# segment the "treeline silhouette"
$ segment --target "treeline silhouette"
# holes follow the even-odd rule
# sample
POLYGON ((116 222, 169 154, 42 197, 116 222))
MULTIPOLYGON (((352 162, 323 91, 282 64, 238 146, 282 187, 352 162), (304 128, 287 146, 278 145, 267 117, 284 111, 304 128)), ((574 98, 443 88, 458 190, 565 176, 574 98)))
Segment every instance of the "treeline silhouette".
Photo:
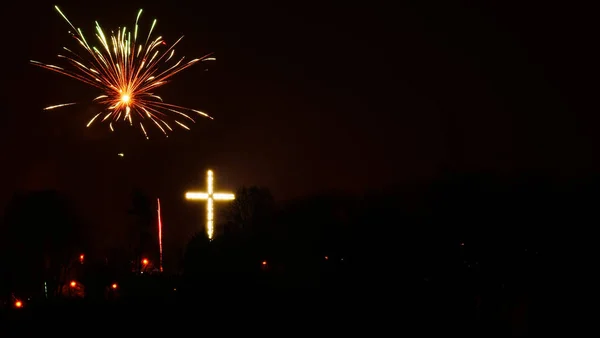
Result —
MULTIPOLYGON (((215 239, 210 242, 202 232, 191 238, 184 251, 182 275, 178 277, 152 276, 141 277, 139 264, 133 268, 126 262, 139 261, 142 253, 153 249, 148 233, 154 212, 151 199, 138 191, 134 194, 131 212, 137 219, 132 230, 132 246, 110 262, 121 261, 120 266, 108 266, 100 260, 79 273, 86 284, 86 297, 99 300, 107 297, 106 287, 113 280, 120 280, 120 299, 139 300, 144 299, 193 302, 197 300, 232 298, 275 290, 304 288, 326 290, 328 295, 352 295, 352 304, 370 299, 404 302, 414 301, 416 308, 443 308, 450 313, 485 317, 492 318, 508 308, 528 305, 542 307, 547 292, 569 277, 556 272, 566 269, 576 247, 586 241, 578 237, 583 228, 598 221, 596 208, 600 184, 597 180, 560 182, 528 177, 510 180, 481 175, 454 175, 426 186, 416 186, 358 196, 331 194, 278 203, 265 187, 243 187, 237 191, 235 201, 221 211, 215 239)), ((79 266, 74 258, 82 251, 78 221, 67 200, 59 192, 45 191, 17 195, 6 208, 2 233, 2 299, 10 299, 12 293, 42 293, 44 280, 51 295, 58 297, 70 270, 79 266)))

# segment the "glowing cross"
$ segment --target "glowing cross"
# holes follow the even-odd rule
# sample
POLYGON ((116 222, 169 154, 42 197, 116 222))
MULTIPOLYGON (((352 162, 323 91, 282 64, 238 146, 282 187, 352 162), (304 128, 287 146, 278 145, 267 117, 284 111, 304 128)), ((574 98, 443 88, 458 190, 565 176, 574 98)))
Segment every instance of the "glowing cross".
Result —
POLYGON ((206 222, 207 222, 206 227, 208 238, 212 240, 214 233, 214 220, 213 205, 214 201, 230 201, 235 199, 235 195, 230 193, 214 193, 213 188, 213 174, 212 170, 207 170, 207 192, 186 192, 185 196, 187 200, 207 200, 207 207, 206 211, 207 215, 206 222))

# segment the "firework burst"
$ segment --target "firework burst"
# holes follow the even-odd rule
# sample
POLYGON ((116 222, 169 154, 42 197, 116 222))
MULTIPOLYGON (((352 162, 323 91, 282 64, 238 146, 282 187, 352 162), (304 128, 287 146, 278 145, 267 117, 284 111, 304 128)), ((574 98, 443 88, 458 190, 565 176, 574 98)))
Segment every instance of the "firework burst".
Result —
MULTIPOLYGON (((57 55, 69 64, 68 68, 43 63, 31 60, 32 64, 70 77, 97 88, 103 93, 92 100, 104 106, 105 110, 92 117, 86 127, 90 127, 95 121, 108 122, 109 129, 113 132, 117 122, 125 122, 132 126, 138 126, 147 138, 149 138, 144 124, 153 125, 166 135, 176 126, 189 130, 188 123, 194 123, 194 117, 198 115, 213 119, 204 112, 167 103, 159 96, 152 93, 155 89, 166 84, 173 75, 199 62, 214 60, 211 54, 188 61, 183 57, 176 59, 174 47, 182 40, 183 35, 173 44, 167 47, 162 37, 152 38, 152 34, 158 21, 154 20, 146 37, 138 39, 138 22, 143 10, 138 11, 133 32, 124 26, 107 36, 97 21, 95 34, 99 42, 99 47, 91 46, 86 39, 81 29, 75 27, 57 6, 54 7, 72 29, 70 33, 83 49, 84 53, 78 53, 64 46, 67 55, 57 55)), ((43 109, 49 110, 74 105, 76 102, 54 105, 43 109)))

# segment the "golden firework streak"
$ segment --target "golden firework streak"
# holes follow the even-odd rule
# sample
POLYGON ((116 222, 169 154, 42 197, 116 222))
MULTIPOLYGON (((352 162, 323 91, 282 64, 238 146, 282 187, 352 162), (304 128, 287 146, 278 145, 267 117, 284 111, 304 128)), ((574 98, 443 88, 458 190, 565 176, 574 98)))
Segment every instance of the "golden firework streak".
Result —
MULTIPOLYGON (((167 46, 162 37, 152 38, 152 33, 158 21, 154 20, 147 36, 143 43, 138 44, 138 22, 143 10, 138 11, 133 33, 125 27, 119 29, 107 37, 98 22, 96 22, 96 35, 101 47, 89 45, 81 29, 75 27, 57 6, 54 7, 72 29, 70 33, 86 53, 79 54, 64 46, 67 55, 58 55, 58 57, 66 60, 70 67, 66 68, 31 60, 32 64, 70 77, 97 88, 104 93, 92 100, 105 106, 105 111, 98 113, 87 123, 88 128, 96 121, 104 122, 108 120, 110 130, 114 131, 114 122, 125 121, 130 125, 134 125, 134 119, 139 119, 140 130, 148 137, 144 123, 153 125, 166 135, 172 130, 173 123, 189 131, 188 122, 194 123, 194 116, 198 115, 213 119, 208 114, 194 109, 187 108, 164 102, 162 98, 153 94, 154 90, 167 83, 172 76, 198 62, 215 60, 210 54, 185 62, 184 56, 175 62, 173 58, 175 51, 174 47, 182 40, 183 36, 161 53, 160 46, 167 46)), ((77 103, 65 103, 50 106, 43 109, 49 110, 73 105, 77 103)))

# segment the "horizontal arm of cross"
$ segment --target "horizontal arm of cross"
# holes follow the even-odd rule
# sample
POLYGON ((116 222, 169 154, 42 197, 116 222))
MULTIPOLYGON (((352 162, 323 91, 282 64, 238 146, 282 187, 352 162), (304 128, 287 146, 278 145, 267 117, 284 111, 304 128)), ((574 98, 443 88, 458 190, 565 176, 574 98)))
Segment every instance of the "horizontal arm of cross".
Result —
POLYGON ((235 199, 235 195, 230 193, 215 193, 214 192, 213 197, 215 200, 233 200, 235 199))
POLYGON ((185 198, 189 200, 204 200, 208 199, 208 193, 192 192, 188 192, 185 194, 185 198))
MULTIPOLYGON (((206 200, 210 197, 208 193, 198 192, 188 192, 185 194, 185 198, 189 200, 206 200)), ((222 200, 226 201, 233 200, 235 199, 235 195, 230 193, 215 193, 211 195, 213 199, 218 201, 222 200)))

